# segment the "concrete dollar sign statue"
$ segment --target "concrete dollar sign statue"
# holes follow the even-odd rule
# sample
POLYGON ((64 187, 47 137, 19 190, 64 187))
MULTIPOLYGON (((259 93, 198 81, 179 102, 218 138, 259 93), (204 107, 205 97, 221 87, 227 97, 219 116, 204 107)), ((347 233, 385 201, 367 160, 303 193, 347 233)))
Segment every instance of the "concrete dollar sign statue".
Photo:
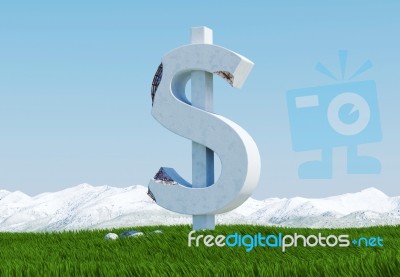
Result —
POLYGON ((152 97, 153 101, 152 116, 166 128, 179 135, 193 141, 193 185, 186 181, 171 168, 161 168, 157 175, 149 183, 149 195, 163 208, 179 213, 193 215, 194 229, 214 229, 215 222, 214 215, 229 211, 241 205, 251 194, 257 185, 260 173, 260 158, 257 146, 249 134, 237 124, 223 116, 212 113, 212 74, 216 74, 222 77, 234 87, 239 88, 243 85, 254 64, 246 58, 232 51, 212 44, 212 31, 204 27, 192 29, 192 44, 183 46, 173 50, 165 55, 153 81, 152 97), (219 179, 213 184, 213 173, 207 172, 213 170, 213 151, 219 156, 221 163, 221 173, 219 179), (188 100, 185 94, 185 86, 190 78, 192 83, 192 103, 188 100), (204 175, 203 184, 195 184, 196 180, 204 175))

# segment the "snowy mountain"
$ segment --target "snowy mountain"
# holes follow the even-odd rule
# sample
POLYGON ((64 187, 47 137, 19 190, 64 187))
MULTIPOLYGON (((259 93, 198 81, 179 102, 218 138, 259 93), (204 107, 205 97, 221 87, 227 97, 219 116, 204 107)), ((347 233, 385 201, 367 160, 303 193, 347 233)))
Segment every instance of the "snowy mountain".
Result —
MULTIPOLYGON (((149 225, 191 224, 191 216, 182 215, 165 210, 157 205, 147 194, 147 188, 142 186, 133 186, 125 188, 118 188, 106 186, 95 187, 87 184, 82 184, 58 192, 41 194, 31 197, 19 191, 11 192, 4 190, 0 190, 0 231, 50 231, 107 228, 149 225)), ((300 227, 356 227, 377 225, 400 224, 400 197, 389 197, 375 188, 369 188, 357 193, 350 193, 338 196, 318 199, 310 199, 298 197, 287 199, 272 198, 261 201, 250 198, 240 207, 228 213, 216 216, 218 224, 231 224, 235 223, 300 227)))

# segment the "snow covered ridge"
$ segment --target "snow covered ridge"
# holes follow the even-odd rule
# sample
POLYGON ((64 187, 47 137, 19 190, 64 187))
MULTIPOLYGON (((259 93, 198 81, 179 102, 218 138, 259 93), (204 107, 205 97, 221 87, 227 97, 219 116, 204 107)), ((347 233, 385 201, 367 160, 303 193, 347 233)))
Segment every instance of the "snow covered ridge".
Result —
MULTIPOLYGON (((118 188, 107 186, 100 186, 96 187, 86 184, 82 184, 58 192, 41 194, 31 197, 19 191, 11 192, 4 190, 0 190, 0 231, 51 231, 126 227, 150 225, 191 224, 191 217, 170 212, 158 206, 147 194, 147 187, 137 186, 118 188)), ((379 225, 391 225, 400 224, 400 197, 389 197, 377 189, 369 188, 357 193, 350 193, 332 197, 317 199, 310 199, 298 197, 287 199, 272 198, 261 201, 249 199, 240 207, 228 213, 216 216, 218 224, 244 224, 275 225, 293 227, 357 227, 379 225)))

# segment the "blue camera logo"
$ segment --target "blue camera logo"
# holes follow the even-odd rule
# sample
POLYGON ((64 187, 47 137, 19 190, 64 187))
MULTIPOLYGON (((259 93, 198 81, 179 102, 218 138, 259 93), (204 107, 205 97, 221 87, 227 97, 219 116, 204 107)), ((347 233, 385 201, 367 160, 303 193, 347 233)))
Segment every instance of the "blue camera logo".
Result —
MULTIPOLYGON (((373 157, 357 155, 357 145, 381 141, 382 137, 380 124, 376 86, 374 81, 370 81, 353 82, 324 86, 291 90, 287 92, 287 102, 292 138, 293 151, 321 150, 322 159, 317 161, 308 161, 299 166, 299 178, 304 179, 324 179, 332 178, 332 147, 347 146, 347 173, 352 174, 379 174, 381 167, 379 160, 373 157)), ((315 69, 330 77, 336 79, 326 68, 319 63, 315 69)), ((347 52, 339 52, 343 77, 347 52)), ((368 60, 350 79, 356 76, 372 66, 368 60)))

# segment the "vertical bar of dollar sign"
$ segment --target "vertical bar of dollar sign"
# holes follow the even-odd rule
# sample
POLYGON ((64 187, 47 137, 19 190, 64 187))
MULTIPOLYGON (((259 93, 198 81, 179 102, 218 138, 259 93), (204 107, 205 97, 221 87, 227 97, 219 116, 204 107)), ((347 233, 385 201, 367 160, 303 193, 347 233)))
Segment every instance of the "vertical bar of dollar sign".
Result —
MULTIPOLYGON (((192 188, 203 188, 212 185, 214 182, 214 154, 212 150, 192 140, 192 188)), ((191 102, 193 106, 206 111, 211 112, 213 111, 213 75, 209 72, 197 70, 193 70, 191 73, 191 102)), ((213 44, 213 35, 212 30, 206 27, 193 27, 191 30, 191 44, 213 44)), ((215 229, 215 214, 209 214, 207 215, 193 215, 193 230, 210 229, 215 229)))

